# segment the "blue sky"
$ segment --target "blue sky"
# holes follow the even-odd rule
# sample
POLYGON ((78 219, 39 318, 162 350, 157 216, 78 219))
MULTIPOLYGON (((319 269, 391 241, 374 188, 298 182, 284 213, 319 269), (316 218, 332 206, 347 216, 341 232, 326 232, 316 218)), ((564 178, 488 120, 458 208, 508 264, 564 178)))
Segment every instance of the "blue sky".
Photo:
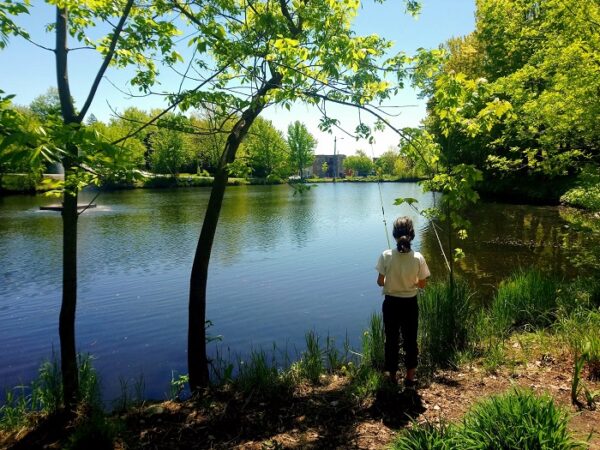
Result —
MULTIPOLYGON (((383 5, 366 0, 355 21, 354 28, 358 34, 377 34, 393 41, 395 45, 391 52, 404 51, 410 55, 419 47, 434 48, 451 37, 462 36, 474 30, 475 0, 422 0, 422 12, 416 19, 404 13, 404 3, 398 0, 389 0, 383 5)), ((45 93, 48 88, 56 85, 53 53, 39 48, 21 39, 12 38, 6 50, 0 51, 0 88, 7 93, 16 95, 15 103, 28 104, 37 96, 45 93)), ((333 137, 337 135, 337 151, 349 155, 361 148, 376 155, 399 142, 397 136, 391 131, 378 133, 373 149, 365 142, 357 142, 337 130, 333 135, 318 131, 319 112, 314 108, 298 105, 289 110, 272 107, 263 113, 264 117, 273 121, 274 125, 285 133, 288 124, 296 120, 303 121, 319 141, 316 153, 333 153, 333 137)), ((89 112, 104 120, 109 119, 112 107, 120 111, 132 105, 145 109, 162 106, 159 100, 153 97, 130 99, 104 79, 89 112)), ((78 105, 83 105, 91 82, 101 62, 93 52, 82 50, 70 53, 69 72, 73 95, 78 105)), ((44 32, 45 25, 54 20, 54 9, 39 0, 34 0, 31 15, 21 19, 17 22, 28 30, 35 41, 48 47, 53 47, 53 35, 44 32)), ((417 126, 425 114, 424 100, 417 99, 416 93, 408 87, 390 103, 396 105, 416 105, 397 110, 402 113, 391 120, 396 127, 417 126)), ((332 110, 346 129, 352 130, 357 122, 357 112, 349 108, 340 108, 332 110)), ((127 79, 127 73, 113 69, 106 73, 110 81, 116 85, 123 87, 127 79)), ((166 85, 177 81, 173 75, 167 74, 161 81, 166 85)))

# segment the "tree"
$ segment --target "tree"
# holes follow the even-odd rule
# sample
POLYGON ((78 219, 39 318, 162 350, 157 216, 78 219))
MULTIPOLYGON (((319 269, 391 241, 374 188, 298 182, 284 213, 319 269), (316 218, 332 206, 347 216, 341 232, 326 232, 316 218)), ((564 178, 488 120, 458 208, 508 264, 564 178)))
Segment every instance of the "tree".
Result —
POLYGON ((396 169, 395 169, 397 161, 400 159, 400 155, 398 149, 393 147, 391 147, 379 157, 375 163, 376 168, 381 174, 390 175, 396 175, 396 169))
MULTIPOLYGON (((598 63, 600 52, 600 4, 581 0, 551 0, 543 2, 532 0, 477 0, 476 30, 466 37, 449 41, 446 46, 449 53, 437 75, 430 78, 430 95, 435 90, 434 83, 443 78, 457 80, 457 85, 479 80, 480 89, 470 89, 473 98, 465 97, 457 107, 467 106, 471 118, 478 120, 485 112, 487 104, 495 99, 511 104, 512 114, 507 114, 484 134, 479 134, 474 140, 458 132, 449 136, 454 144, 452 153, 445 156, 457 163, 472 163, 484 171, 484 176, 495 183, 485 183, 491 187, 505 180, 506 185, 522 185, 535 178, 535 189, 541 189, 540 179, 551 185, 558 185, 550 180, 577 172, 581 167, 600 156, 600 132, 595 123, 600 113, 600 104, 597 93, 600 88, 600 75, 598 63)), ((426 123, 427 129, 437 137, 442 136, 441 118, 432 112, 426 123)))
MULTIPOLYGON (((136 66, 132 84, 147 88, 155 81, 157 68, 154 62, 157 50, 161 53, 160 58, 173 62, 179 57, 172 49, 172 38, 176 31, 170 20, 161 21, 157 7, 153 5, 135 5, 133 0, 101 0, 93 2, 65 1, 56 3, 56 20, 49 28, 55 37, 54 48, 35 43, 39 46, 55 54, 58 96, 60 101, 60 122, 50 124, 48 132, 56 158, 62 163, 65 173, 62 214, 63 226, 63 289, 59 323, 60 350, 64 405, 67 411, 72 411, 78 401, 79 389, 75 337, 75 320, 77 300, 77 246, 78 192, 81 187, 91 182, 99 182, 103 176, 130 162, 123 148, 101 141, 96 133, 82 125, 109 64, 117 67, 136 66), (86 49, 92 48, 100 53, 102 61, 79 111, 75 109, 69 82, 69 57, 77 45, 71 46, 71 41, 86 49), (110 24, 110 32, 96 39, 98 23, 110 24)), ((15 34, 31 41, 29 34, 14 23, 12 15, 28 13, 28 3, 17 4, 3 3, 0 7, 0 34, 5 43, 8 34, 15 34)), ((27 157, 31 157, 29 149, 25 148, 27 157)))
POLYGON ((58 90, 54 87, 50 87, 45 94, 38 96, 30 103, 29 108, 33 114, 37 116, 42 121, 51 120, 60 117, 61 111, 61 105, 58 90))
POLYGON ((316 140, 309 132, 305 125, 298 121, 296 121, 288 126, 287 142, 290 150, 289 157, 290 164, 297 172, 302 180, 304 177, 304 169, 312 164, 314 157, 314 150, 317 144, 316 140))
POLYGON ((158 122, 152 133, 149 137, 148 143, 150 155, 150 167, 154 173, 178 175, 182 169, 195 165, 196 159, 196 154, 188 134, 190 130, 190 124, 188 119, 184 116, 180 114, 169 114, 164 116, 158 122))
POLYGON ((360 176, 368 176, 374 167, 372 159, 362 150, 357 150, 356 155, 351 155, 347 157, 344 161, 344 168, 352 170, 353 174, 360 176))
POLYGON ((287 159, 289 152, 289 147, 281 132, 274 127, 272 122, 258 117, 248 132, 248 136, 244 144, 245 150, 253 176, 260 177, 267 177, 270 175, 274 175, 278 177, 287 177, 290 171, 287 159))
MULTIPOLYGON (((205 2, 172 0, 173 7, 199 32, 191 40, 201 65, 207 74, 200 85, 188 95, 182 107, 204 108, 207 104, 217 106, 219 112, 235 118, 221 153, 194 258, 190 279, 188 341, 188 365, 191 391, 198 393, 208 382, 208 366, 206 354, 206 288, 211 251, 228 177, 228 166, 234 162, 239 148, 253 123, 265 108, 274 103, 288 108, 293 102, 303 102, 319 107, 324 112, 328 102, 355 106, 367 111, 372 103, 388 98, 395 89, 383 79, 384 72, 396 73, 403 79, 405 71, 400 69, 404 62, 402 57, 383 58, 391 43, 377 36, 356 36, 350 27, 351 20, 358 13, 359 3, 322 0, 303 2, 283 0, 276 2, 266 0, 233 2, 225 1, 205 2), (211 67, 203 58, 210 49, 211 67)), ((326 131, 337 125, 337 121, 325 113, 320 126, 326 131)), ((355 132, 362 137, 370 137, 370 128, 363 121, 355 132)), ((407 1, 410 11, 418 9, 415 1, 407 1)))

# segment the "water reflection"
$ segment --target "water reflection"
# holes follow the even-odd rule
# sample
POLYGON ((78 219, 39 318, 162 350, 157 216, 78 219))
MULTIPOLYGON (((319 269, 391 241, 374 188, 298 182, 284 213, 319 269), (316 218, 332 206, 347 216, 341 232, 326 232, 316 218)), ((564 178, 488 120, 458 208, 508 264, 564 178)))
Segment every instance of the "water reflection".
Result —
MULTIPOLYGON (((466 215, 472 223, 468 239, 464 241, 455 241, 454 245, 464 249, 466 257, 457 264, 457 272, 470 281, 473 286, 487 295, 493 286, 520 267, 534 267, 563 276, 570 277, 589 272, 582 267, 576 268, 573 262, 578 242, 586 241, 590 247, 595 248, 599 242, 591 243, 593 237, 584 231, 570 228, 563 218, 564 208, 536 206, 487 203, 478 205, 466 215)), ((435 255, 440 253, 437 239, 431 227, 427 227, 424 234, 425 247, 428 253, 435 255)), ((442 258, 435 256, 432 262, 435 271, 444 271, 442 258)), ((440 224, 444 231, 439 234, 447 252, 446 224, 440 224)))

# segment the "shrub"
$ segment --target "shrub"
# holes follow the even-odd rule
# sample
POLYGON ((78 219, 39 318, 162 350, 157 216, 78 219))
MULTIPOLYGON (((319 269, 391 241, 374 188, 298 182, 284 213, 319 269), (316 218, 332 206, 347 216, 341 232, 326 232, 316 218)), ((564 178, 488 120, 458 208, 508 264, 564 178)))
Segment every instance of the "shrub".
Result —
POLYGON ((421 425, 416 425, 412 428, 399 435, 392 447, 393 450, 448 450, 452 449, 451 444, 454 428, 443 423, 437 426, 428 422, 421 425))
POLYGON ((295 365, 295 367, 299 376, 313 383, 318 382, 325 369, 324 363, 323 361, 324 351, 321 350, 319 342, 319 337, 313 330, 305 334, 306 349, 303 353, 301 358, 295 365))
MULTIPOLYGON (((38 372, 38 377, 31 382, 29 386, 24 385, 7 392, 5 404, 0 409, 0 428, 11 429, 24 425, 27 421, 29 413, 38 412, 49 414, 57 412, 62 406, 62 379, 59 359, 53 354, 51 360, 42 363, 38 372)), ((92 359, 91 355, 78 355, 79 381, 79 397, 84 405, 92 410, 101 410, 101 402, 98 376, 91 363, 92 359)))

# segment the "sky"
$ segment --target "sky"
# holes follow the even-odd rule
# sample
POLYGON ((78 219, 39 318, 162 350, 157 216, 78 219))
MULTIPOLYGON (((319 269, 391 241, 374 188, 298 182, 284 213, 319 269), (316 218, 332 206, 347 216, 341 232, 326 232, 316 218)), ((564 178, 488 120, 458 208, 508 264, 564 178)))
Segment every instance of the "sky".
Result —
MULTIPOLYGON (((404 13, 404 3, 399 0, 389 0, 382 4, 368 0, 363 2, 352 28, 360 35, 377 34, 394 42, 391 54, 401 51, 411 55, 419 48, 436 48, 451 37, 464 36, 475 29, 475 0, 422 0, 421 14, 416 19, 404 13)), ((11 38, 8 46, 0 52, 0 89, 6 93, 16 95, 14 103, 27 105, 36 97, 43 94, 52 86, 56 86, 54 56, 52 52, 42 49, 20 38, 11 38)), ((335 139, 338 153, 350 155, 361 149, 376 157, 398 142, 398 136, 391 130, 375 133, 375 142, 372 147, 364 141, 357 141, 338 130, 330 134, 322 132, 318 129, 320 114, 316 108, 296 104, 290 111, 272 106, 263 113, 263 117, 269 120, 285 134, 289 124, 297 120, 303 122, 318 141, 315 153, 320 154, 332 154, 335 139)), ((159 108, 163 105, 157 97, 131 98, 121 91, 126 90, 127 73, 111 68, 101 84, 89 112, 104 122, 110 118, 113 110, 122 111, 130 105, 145 109, 159 108)), ((92 81, 100 65, 100 58, 90 50, 71 51, 69 62, 69 76, 73 96, 77 106, 84 103, 92 81)), ((39 0, 32 0, 31 15, 20 18, 17 23, 30 32, 33 41, 50 48, 54 46, 53 35, 45 32, 45 26, 54 20, 54 9, 39 0)), ((404 107, 395 109, 400 114, 390 120, 398 128, 418 125, 426 115, 425 100, 417 98, 417 93, 411 88, 406 88, 389 104, 404 107)), ((351 108, 340 107, 327 110, 338 118, 345 129, 353 130, 358 122, 357 111, 351 108)), ((166 73, 161 79, 164 86, 178 82, 174 73, 166 73)))

